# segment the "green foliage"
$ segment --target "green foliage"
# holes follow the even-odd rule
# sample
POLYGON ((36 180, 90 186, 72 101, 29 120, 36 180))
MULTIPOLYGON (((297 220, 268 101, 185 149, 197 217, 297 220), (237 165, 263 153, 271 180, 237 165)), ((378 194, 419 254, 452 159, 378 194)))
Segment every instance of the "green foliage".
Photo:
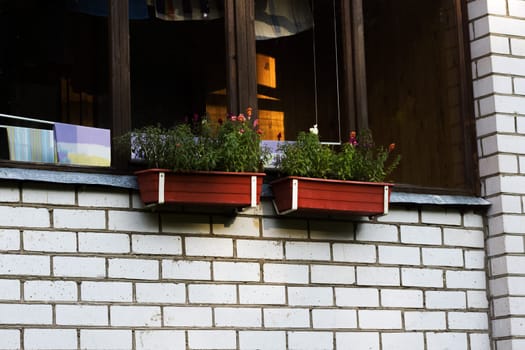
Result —
POLYGON ((396 144, 391 144, 388 148, 375 146, 370 130, 363 130, 358 137, 352 132, 348 142, 338 147, 331 146, 321 143, 317 134, 317 128, 313 127, 309 133, 300 132, 295 143, 285 143, 279 146, 280 155, 277 160, 277 167, 284 175, 320 178, 377 182, 383 181, 398 165, 400 161, 400 155, 392 155, 396 144))
POLYGON ((208 171, 253 172, 262 171, 263 165, 270 156, 269 151, 261 146, 260 133, 257 126, 257 118, 247 118, 242 114, 238 116, 230 116, 225 121, 219 120, 218 125, 210 125, 206 118, 194 118, 191 122, 178 125, 170 129, 159 126, 148 126, 134 130, 116 139, 116 142, 120 149, 133 154, 138 158, 144 160, 148 167, 165 168, 180 172, 197 171, 208 171))

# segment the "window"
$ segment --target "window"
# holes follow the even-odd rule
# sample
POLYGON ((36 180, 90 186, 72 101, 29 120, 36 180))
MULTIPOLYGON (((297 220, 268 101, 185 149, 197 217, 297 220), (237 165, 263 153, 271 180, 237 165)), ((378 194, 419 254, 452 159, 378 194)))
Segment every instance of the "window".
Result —
MULTIPOLYGON (((134 127, 157 122, 170 126, 196 113, 218 118, 228 112, 238 113, 250 105, 258 110, 266 140, 293 139, 298 132, 318 123, 323 142, 345 142, 350 131, 370 126, 378 143, 396 142, 403 159, 393 178, 402 188, 467 193, 477 193, 468 57, 465 42, 464 0, 251 0, 176 1, 168 0, 58 0, 42 2, 35 0, 9 0, 0 2, 1 49, 0 57, 0 113, 107 128, 116 136, 134 127)), ((126 160, 114 158, 116 167, 127 167, 126 160)))

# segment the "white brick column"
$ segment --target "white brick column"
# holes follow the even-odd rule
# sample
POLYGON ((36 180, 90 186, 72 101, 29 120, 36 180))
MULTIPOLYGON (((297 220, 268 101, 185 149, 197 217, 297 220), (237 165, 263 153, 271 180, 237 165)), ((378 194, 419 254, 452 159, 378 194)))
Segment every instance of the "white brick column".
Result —
POLYGON ((525 349, 525 251, 524 247, 525 225, 525 0, 477 0, 468 2, 469 24, 471 44, 472 65, 480 172, 483 194, 492 204, 488 217, 487 244, 489 288, 490 295, 492 343, 495 350, 525 349))

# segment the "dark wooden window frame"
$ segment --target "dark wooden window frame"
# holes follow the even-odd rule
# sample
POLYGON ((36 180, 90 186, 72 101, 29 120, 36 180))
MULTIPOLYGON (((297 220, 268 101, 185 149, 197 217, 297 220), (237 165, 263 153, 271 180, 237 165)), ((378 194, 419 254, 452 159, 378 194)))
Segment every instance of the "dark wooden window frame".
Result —
MULTIPOLYGON (((225 0, 225 19, 227 90, 227 108, 231 111, 241 111, 246 106, 251 106, 257 109, 257 87, 255 62, 256 55, 254 25, 254 1, 238 0, 225 0)), ((342 115, 347 117, 341 120, 342 133, 368 127, 368 122, 363 5, 363 0, 340 0, 341 14, 351 14, 341 18, 341 37, 343 49, 342 115)), ((130 130, 131 126, 129 28, 128 11, 128 0, 109 0, 109 49, 112 132, 115 137, 130 130)), ((457 37, 461 48, 459 61, 461 79, 461 113, 464 132, 464 150, 465 168, 464 175, 471 194, 479 195, 479 177, 477 173, 477 163, 472 98, 468 42, 468 30, 466 16, 466 0, 455 0, 458 28, 457 37)), ((128 162, 120 156, 114 153, 114 167, 123 169, 128 162)), ((421 192, 434 190, 427 188, 411 189, 421 192)), ((411 190, 409 185, 403 189, 411 190)))

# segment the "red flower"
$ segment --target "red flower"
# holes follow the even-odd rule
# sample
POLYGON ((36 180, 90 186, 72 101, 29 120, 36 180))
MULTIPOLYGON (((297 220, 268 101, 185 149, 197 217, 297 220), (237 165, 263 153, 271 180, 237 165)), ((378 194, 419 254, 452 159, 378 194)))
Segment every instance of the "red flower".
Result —
POLYGON ((389 146, 389 152, 395 151, 394 150, 396 146, 396 145, 395 143, 391 143, 389 146))
POLYGON ((239 122, 244 123, 246 119, 244 115, 244 114, 241 113, 237 118, 239 122))
POLYGON ((263 133, 264 132, 260 129, 257 129, 257 134, 262 135, 263 133))
POLYGON ((243 134, 245 131, 242 127, 239 131, 240 134, 243 134))
POLYGON ((250 120, 252 116, 253 112, 253 111, 252 107, 248 107, 246 110, 246 114, 249 121, 250 120))

